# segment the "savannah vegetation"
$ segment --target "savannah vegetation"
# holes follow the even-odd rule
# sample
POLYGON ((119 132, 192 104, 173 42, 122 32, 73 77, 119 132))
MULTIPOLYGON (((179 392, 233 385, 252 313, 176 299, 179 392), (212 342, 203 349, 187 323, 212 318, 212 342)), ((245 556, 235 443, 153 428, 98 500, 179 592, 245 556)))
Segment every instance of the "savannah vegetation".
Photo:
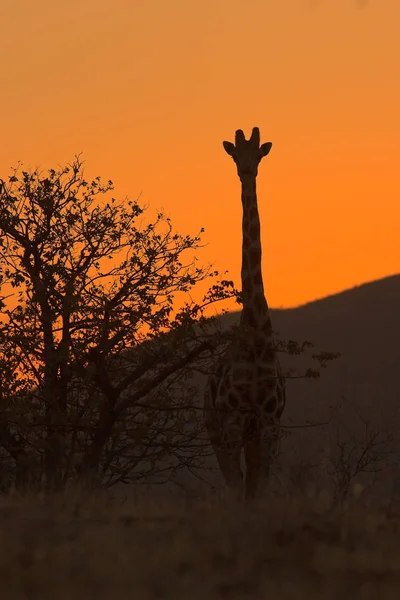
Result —
MULTIPOLYGON (((282 598, 318 593, 327 598, 343 595, 348 585, 362 597, 368 597, 384 577, 390 593, 399 573, 395 542, 399 519, 392 506, 370 507, 357 486, 358 475, 382 469, 389 456, 390 439, 364 421, 365 435, 342 435, 346 425, 335 408, 332 417, 337 419, 336 440, 324 468, 331 480, 329 492, 316 484, 315 465, 296 465, 277 481, 274 496, 250 509, 229 505, 207 494, 195 500, 156 503, 140 484, 151 476, 161 483, 169 478, 166 468, 200 473, 212 451, 204 433, 193 373, 206 374, 235 331, 222 331, 218 319, 210 317, 209 309, 233 297, 240 304, 240 294, 232 282, 209 265, 200 266, 196 254, 201 248, 201 237, 176 233, 168 216, 160 212, 151 222, 145 220, 146 208, 138 201, 114 199, 112 181, 86 180, 83 163, 77 156, 71 164, 43 173, 38 169, 28 172, 18 166, 6 180, 0 180, 0 488, 3 494, 0 506, 2 536, 1 579, 8 598, 91 597, 104 591, 116 598, 132 597, 133 588, 139 598, 262 597, 269 591, 282 598), (137 498, 123 503, 112 494, 116 484, 135 484, 137 498), (193 300, 196 285, 210 282, 201 302, 193 300)), ((327 351, 312 354, 317 365, 296 376, 315 377, 336 355, 327 351)), ((279 351, 299 354, 312 346, 309 342, 279 341, 279 351)))
POLYGON ((231 281, 220 279, 218 272, 198 265, 194 252, 200 247, 200 236, 181 235, 174 231, 169 218, 160 212, 151 223, 143 223, 144 208, 136 201, 117 201, 111 196, 112 182, 103 183, 100 178, 86 182, 82 163, 78 156, 70 166, 45 173, 16 170, 1 187, 0 224, 0 258, 2 291, 0 337, 1 351, 0 466, 6 464, 17 488, 62 489, 69 480, 79 478, 89 484, 109 486, 145 476, 165 453, 187 454, 196 436, 196 426, 191 412, 182 415, 183 406, 188 410, 190 391, 183 386, 188 367, 200 362, 213 352, 218 332, 206 333, 203 328, 205 308, 237 294, 231 281), (201 303, 194 302, 189 295, 194 285, 207 279, 213 280, 201 303), (194 431, 182 431, 191 419, 194 431))

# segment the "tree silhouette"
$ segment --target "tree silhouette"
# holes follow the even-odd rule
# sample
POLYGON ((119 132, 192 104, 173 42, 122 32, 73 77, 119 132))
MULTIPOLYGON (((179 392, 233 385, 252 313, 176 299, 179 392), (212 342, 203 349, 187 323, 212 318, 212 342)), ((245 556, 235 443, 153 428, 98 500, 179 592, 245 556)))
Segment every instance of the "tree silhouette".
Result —
POLYGON ((220 334, 204 328, 206 307, 225 298, 238 296, 231 281, 220 280, 218 272, 199 266, 192 252, 200 247, 200 236, 183 236, 174 232, 169 218, 160 212, 152 223, 141 224, 144 208, 136 201, 117 201, 109 195, 113 188, 112 182, 102 183, 99 177, 90 182, 84 180, 83 162, 77 156, 70 165, 45 173, 14 169, 7 182, 0 181, 0 284, 4 294, 1 299, 0 348, 0 445, 2 458, 12 462, 17 484, 28 485, 34 476, 51 488, 61 488, 70 478, 78 475, 88 481, 95 476, 110 485, 118 481, 128 481, 134 471, 139 477, 154 465, 163 456, 177 454, 185 460, 187 447, 194 444, 196 429, 188 416, 190 388, 182 386, 189 369, 215 352, 220 334), (200 304, 187 296, 194 285, 211 277, 216 279, 200 304))

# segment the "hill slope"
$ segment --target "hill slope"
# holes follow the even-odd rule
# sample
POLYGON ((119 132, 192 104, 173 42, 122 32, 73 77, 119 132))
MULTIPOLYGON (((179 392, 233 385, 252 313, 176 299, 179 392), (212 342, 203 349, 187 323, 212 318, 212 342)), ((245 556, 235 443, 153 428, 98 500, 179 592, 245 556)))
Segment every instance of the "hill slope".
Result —
MULTIPOLYGON (((331 362, 318 379, 288 379, 287 384, 287 405, 283 419, 287 434, 281 445, 280 469, 292 478, 318 464, 319 476, 329 474, 329 481, 335 479, 334 471, 340 467, 340 461, 349 463, 349 469, 376 470, 376 474, 359 474, 364 482, 372 483, 382 478, 390 482, 390 492, 397 488, 397 465, 400 447, 397 439, 387 440, 391 436, 396 438, 400 422, 398 418, 400 399, 400 274, 364 284, 331 296, 291 309, 272 310, 273 325, 282 340, 292 339, 301 342, 305 340, 315 343, 315 348, 300 356, 281 355, 283 369, 295 368, 297 372, 304 372, 305 368, 316 365, 311 356, 312 352, 322 350, 341 353, 341 357, 331 362), (322 427, 297 428, 309 421, 327 423, 322 427), (358 465, 360 456, 364 456, 367 464, 358 465)), ((239 320, 239 311, 221 317, 223 327, 230 327, 239 320)), ((210 476, 209 469, 216 463, 211 461, 203 475, 210 476)), ((198 376, 199 388, 204 387, 205 378, 198 376)), ((179 482, 185 485, 189 482, 186 476, 179 482)))

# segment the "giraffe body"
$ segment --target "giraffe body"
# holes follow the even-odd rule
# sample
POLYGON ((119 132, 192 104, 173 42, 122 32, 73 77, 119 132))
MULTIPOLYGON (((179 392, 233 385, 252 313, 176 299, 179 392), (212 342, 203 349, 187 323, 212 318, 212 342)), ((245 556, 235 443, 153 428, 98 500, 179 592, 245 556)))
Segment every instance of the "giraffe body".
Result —
POLYGON ((244 490, 246 499, 251 499, 268 483, 270 464, 277 452, 279 438, 280 420, 285 404, 284 380, 277 357, 268 305, 265 298, 261 268, 261 250, 260 227, 256 191, 256 179, 260 160, 270 151, 272 143, 260 144, 259 129, 254 127, 250 140, 246 141, 242 130, 237 130, 234 145, 229 142, 222 142, 226 151, 235 160, 242 188, 243 222, 242 261, 242 298, 243 306, 240 321, 236 335, 208 381, 204 401, 204 415, 206 428, 226 484, 241 499, 244 490), (246 474, 244 489, 241 462, 242 451, 244 451, 246 474))

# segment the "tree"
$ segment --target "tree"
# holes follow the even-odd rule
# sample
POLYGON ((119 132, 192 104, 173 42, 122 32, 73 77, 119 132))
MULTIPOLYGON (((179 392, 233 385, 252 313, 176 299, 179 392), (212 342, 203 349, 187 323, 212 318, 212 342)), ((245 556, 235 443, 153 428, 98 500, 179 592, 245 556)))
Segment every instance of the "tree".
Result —
MULTIPOLYGON (((347 404, 347 411, 344 415, 341 403, 333 407, 332 422, 334 426, 334 438, 331 442, 330 453, 328 457, 327 472, 333 484, 335 500, 341 503, 347 499, 352 488, 362 474, 365 482, 369 479, 366 475, 374 476, 378 473, 390 468, 394 462, 394 445, 395 439, 389 423, 385 424, 379 415, 365 416, 360 408, 353 402, 343 396, 342 401, 347 404)), ((392 426, 396 420, 393 415, 392 426)))
POLYGON ((109 195, 113 188, 112 182, 102 183, 99 177, 90 182, 85 181, 82 161, 77 157, 67 167, 49 171, 44 175, 36 169, 30 172, 14 169, 7 183, 0 180, 0 287, 10 292, 1 299, 2 321, 0 325, 0 446, 6 457, 14 460, 20 483, 25 485, 35 469, 40 479, 43 473, 48 488, 59 488, 76 473, 87 481, 96 473, 110 483, 126 479, 143 460, 154 461, 194 440, 192 427, 182 427, 187 416, 187 402, 181 385, 189 368, 216 351, 218 331, 203 327, 206 320, 205 310, 210 304, 238 295, 231 281, 220 280, 218 272, 199 266, 193 252, 200 247, 201 236, 180 235, 174 232, 169 218, 160 212, 152 223, 142 226, 140 222, 145 209, 136 201, 117 201, 109 195), (211 277, 215 280, 200 304, 187 296, 194 285, 211 277), (162 443, 153 441, 161 434, 165 437, 162 443), (184 298, 177 309, 178 298, 184 298))

